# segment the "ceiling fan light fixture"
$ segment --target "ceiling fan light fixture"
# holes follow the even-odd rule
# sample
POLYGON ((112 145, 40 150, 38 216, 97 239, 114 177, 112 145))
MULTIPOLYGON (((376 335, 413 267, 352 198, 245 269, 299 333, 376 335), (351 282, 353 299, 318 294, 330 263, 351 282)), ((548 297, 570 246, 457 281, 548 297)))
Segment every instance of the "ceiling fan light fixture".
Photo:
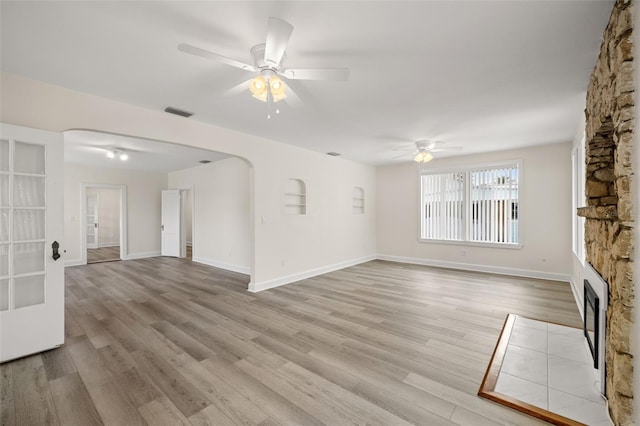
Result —
POLYGON ((268 89, 266 80, 261 74, 250 81, 249 88, 252 94, 255 98, 265 102, 267 101, 267 95, 268 89))
POLYGON ((420 151, 413 160, 419 163, 426 163, 432 160, 433 156, 428 152, 424 151, 420 151))
POLYGON ((272 76, 269 81, 271 93, 273 97, 274 102, 278 102, 285 99, 287 97, 286 92, 286 86, 282 80, 277 76, 272 76))

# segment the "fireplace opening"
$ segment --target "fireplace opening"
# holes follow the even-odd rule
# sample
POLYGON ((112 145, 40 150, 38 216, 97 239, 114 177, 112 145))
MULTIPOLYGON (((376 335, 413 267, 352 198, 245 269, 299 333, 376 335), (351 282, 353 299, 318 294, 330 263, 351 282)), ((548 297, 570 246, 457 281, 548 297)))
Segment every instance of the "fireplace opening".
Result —
POLYGON ((594 368, 599 369, 598 361, 599 343, 599 319, 600 301, 598 296, 590 284, 588 280, 584 279, 584 319, 583 324, 584 334, 587 340, 594 362, 594 368))

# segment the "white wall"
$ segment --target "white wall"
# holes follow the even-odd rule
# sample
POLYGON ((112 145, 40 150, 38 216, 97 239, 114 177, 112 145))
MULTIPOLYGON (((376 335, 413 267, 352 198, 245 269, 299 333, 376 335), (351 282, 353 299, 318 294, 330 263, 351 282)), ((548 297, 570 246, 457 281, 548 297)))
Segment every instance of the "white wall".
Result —
MULTIPOLYGON (((244 160, 237 158, 231 158, 180 171, 169 173, 169 188, 181 189, 193 187, 193 194, 195 218, 195 230, 193 246, 193 260, 215 266, 248 274, 251 266, 251 244, 250 187, 250 167, 244 160)), ((187 211, 186 216, 191 214, 187 211)))
POLYGON ((65 240, 62 248, 66 250, 65 259, 65 264, 74 264, 81 260, 82 235, 81 184, 122 184, 127 186, 127 218, 128 252, 123 254, 125 258, 159 255, 160 251, 160 225, 161 191, 167 188, 167 174, 115 169, 91 167, 74 164, 65 163, 64 177, 65 181, 64 187, 65 240))
POLYGON ((519 218, 522 223, 522 249, 495 248, 419 242, 419 190, 418 169, 416 163, 379 167, 377 178, 377 233, 378 253, 389 258, 403 258, 414 262, 553 279, 569 280, 572 272, 571 245, 571 143, 565 143, 524 149, 433 160, 429 165, 436 167, 461 166, 509 160, 523 160, 520 197, 519 218))
POLYGON ((199 122, 196 117, 188 119, 167 114, 159 109, 151 110, 37 81, 3 71, 0 82, 0 119, 6 123, 61 132, 70 129, 90 129, 194 146, 226 153, 245 158, 251 163, 252 201, 253 265, 250 289, 257 290, 288 282, 366 260, 376 255, 375 215, 375 193, 376 171, 373 167, 199 122), (308 199, 308 214, 301 217, 284 217, 282 209, 282 195, 284 183, 290 177, 302 179, 307 183, 308 199), (365 215, 352 214, 352 190, 354 186, 363 187, 367 195, 365 215))
POLYGON ((111 247, 119 245, 120 233, 120 193, 118 189, 100 188, 87 188, 86 195, 93 195, 97 196, 98 202, 98 247, 111 247))

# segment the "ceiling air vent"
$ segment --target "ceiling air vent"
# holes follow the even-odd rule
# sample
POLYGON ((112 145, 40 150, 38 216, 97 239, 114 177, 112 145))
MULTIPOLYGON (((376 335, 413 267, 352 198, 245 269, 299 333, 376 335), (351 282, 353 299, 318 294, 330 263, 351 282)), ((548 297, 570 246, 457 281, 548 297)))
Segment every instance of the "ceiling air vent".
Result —
POLYGON ((327 152, 327 155, 332 156, 339 156, 342 154, 335 152, 327 152))
POLYGON ((194 114, 192 113, 187 111, 172 107, 166 107, 164 110, 165 112, 184 117, 188 118, 192 116, 194 114))
POLYGON ((208 164, 212 162, 209 160, 200 160, 199 163, 204 164, 208 164))

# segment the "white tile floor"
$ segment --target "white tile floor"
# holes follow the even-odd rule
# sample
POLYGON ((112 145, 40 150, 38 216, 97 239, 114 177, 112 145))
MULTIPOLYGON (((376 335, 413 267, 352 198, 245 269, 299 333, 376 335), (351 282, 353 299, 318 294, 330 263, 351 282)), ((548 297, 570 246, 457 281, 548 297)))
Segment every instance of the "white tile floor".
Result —
POLYGON ((593 368, 593 361, 586 345, 582 330, 519 317, 517 316, 496 384, 495 391, 582 423, 595 426, 611 426, 605 403, 598 390, 593 368))

